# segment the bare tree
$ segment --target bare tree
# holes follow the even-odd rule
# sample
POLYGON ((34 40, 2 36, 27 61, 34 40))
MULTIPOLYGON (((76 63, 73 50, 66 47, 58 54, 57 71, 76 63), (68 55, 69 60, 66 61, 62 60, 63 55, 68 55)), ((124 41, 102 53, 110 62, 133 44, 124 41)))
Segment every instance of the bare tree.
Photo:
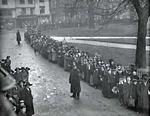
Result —
MULTIPOLYGON (((148 18, 150 15, 150 5, 149 0, 120 0, 120 1, 116 7, 116 9, 112 10, 113 11, 106 14, 105 13, 103 14, 100 12, 99 14, 102 16, 107 15, 107 17, 105 19, 105 24, 112 21, 113 17, 114 17, 120 13, 122 13, 123 10, 125 10, 127 4, 128 5, 132 5, 135 10, 137 14, 138 20, 138 26, 137 39, 137 43, 135 59, 135 64, 137 67, 138 68, 145 68, 146 66, 146 42, 147 26, 148 18)), ((108 9, 101 8, 98 6, 103 5, 101 0, 73 0, 73 6, 66 10, 70 12, 71 12, 71 16, 74 16, 72 15, 77 14, 77 10, 80 4, 84 2, 86 2, 87 6, 87 8, 83 8, 88 10, 88 21, 89 27, 94 27, 94 21, 95 9, 108 10, 110 9, 108 9)), ((111 0, 107 0, 108 2, 111 0)), ((107 2, 105 0, 103 1, 107 2)), ((100 30, 101 29, 97 30, 100 31, 100 30)))
POLYGON ((147 29, 147 25, 148 19, 150 15, 150 7, 149 3, 150 4, 149 0, 124 0, 120 2, 115 10, 110 13, 106 19, 105 23, 106 21, 107 23, 112 20, 112 18, 118 14, 118 13, 122 11, 122 10, 125 6, 130 4, 134 7, 138 17, 138 24, 137 41, 136 49, 135 60, 135 64, 137 68, 146 68, 147 64, 146 63, 146 41, 147 29))
POLYGON ((135 63, 138 69, 139 68, 146 68, 146 42, 147 26, 148 18, 150 15, 150 11, 149 0, 130 0, 134 7, 137 13, 138 17, 138 25, 137 40, 136 55, 135 59, 135 63))

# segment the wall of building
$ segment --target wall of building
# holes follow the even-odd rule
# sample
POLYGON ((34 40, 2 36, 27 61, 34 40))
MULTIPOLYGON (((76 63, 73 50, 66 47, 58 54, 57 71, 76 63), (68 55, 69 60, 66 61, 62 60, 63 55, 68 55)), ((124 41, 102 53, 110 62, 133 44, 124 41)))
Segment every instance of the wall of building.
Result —
MULTIPOLYGON (((0 6, 1 14, 2 15, 8 18, 9 17, 15 18, 16 17, 15 8, 15 2, 12 0, 7 0, 7 4, 6 5, 2 4, 2 0, 0 0, 0 6)), ((2 17, 3 16, 1 16, 1 17, 2 17)))
POLYGON ((2 0, 0 0, 0 8, 3 9, 11 9, 15 8, 15 0, 7 0, 8 2, 8 4, 6 5, 2 5, 2 0))
POLYGON ((35 3, 34 2, 36 0, 33 0, 33 3, 34 4, 30 4, 29 5, 28 0, 25 0, 25 4, 20 4, 20 0, 16 0, 17 1, 14 0, 12 1, 15 1, 16 7, 23 8, 35 7, 35 3))
POLYGON ((38 1, 40 0, 33 0, 33 3, 31 4, 28 3, 28 0, 25 0, 25 3, 24 4, 20 4, 20 0, 7 0, 8 2, 8 4, 7 5, 3 5, 2 2, 2 0, 0 0, 0 9, 5 10, 6 8, 6 10, 10 9, 12 13, 11 13, 12 15, 11 16, 12 18, 16 18, 21 15, 22 15, 22 9, 22 8, 26 9, 26 14, 23 14, 24 15, 39 15, 37 16, 44 15, 50 15, 49 4, 49 0, 44 0, 44 2, 42 3, 38 1), (41 14, 40 13, 40 6, 46 7, 45 8, 45 13, 41 14), (31 9, 35 10, 33 12, 33 14, 31 14, 31 9))
POLYGON ((44 2, 40 2, 39 0, 36 0, 35 5, 35 14, 38 15, 49 15, 50 13, 49 4, 49 0, 44 0, 44 2), (45 8, 45 13, 44 14, 40 14, 40 6, 46 7, 45 8))

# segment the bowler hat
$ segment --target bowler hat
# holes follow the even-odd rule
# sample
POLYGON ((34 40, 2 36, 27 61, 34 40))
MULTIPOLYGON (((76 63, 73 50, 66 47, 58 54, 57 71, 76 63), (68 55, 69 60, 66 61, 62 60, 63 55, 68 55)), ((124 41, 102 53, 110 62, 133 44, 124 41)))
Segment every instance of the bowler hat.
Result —
POLYGON ((8 58, 10 58, 10 56, 5 57, 8 58))
POLYGON ((0 60, 3 62, 5 62, 5 59, 0 60))
POLYGON ((16 69, 15 67, 15 71, 19 70, 18 66, 16 69))
POLYGON ((26 70, 30 70, 30 68, 28 67, 26 67, 26 70))
POLYGON ((25 70, 25 67, 22 67, 19 69, 24 70, 25 70))

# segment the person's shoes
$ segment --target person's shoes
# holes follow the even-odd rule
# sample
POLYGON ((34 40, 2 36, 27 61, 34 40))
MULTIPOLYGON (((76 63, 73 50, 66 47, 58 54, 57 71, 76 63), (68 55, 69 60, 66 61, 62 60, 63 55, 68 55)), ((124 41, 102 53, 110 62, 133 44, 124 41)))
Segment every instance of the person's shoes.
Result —
POLYGON ((69 97, 75 98, 75 96, 73 95, 69 97))

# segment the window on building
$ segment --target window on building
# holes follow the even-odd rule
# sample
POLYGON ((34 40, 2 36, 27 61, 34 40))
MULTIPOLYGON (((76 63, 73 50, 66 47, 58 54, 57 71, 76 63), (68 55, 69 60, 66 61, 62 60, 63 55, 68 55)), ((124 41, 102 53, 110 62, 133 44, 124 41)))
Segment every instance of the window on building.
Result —
POLYGON ((34 13, 34 8, 30 8, 30 14, 33 15, 34 13))
POLYGON ((33 4, 33 0, 28 0, 28 4, 33 4))
POLYGON ((44 0, 39 0, 39 2, 44 2, 44 0))
POLYGON ((20 0, 20 4, 25 4, 25 0, 20 0))
POLYGON ((5 5, 9 4, 8 3, 8 1, 6 0, 2 0, 2 4, 5 5))
POLYGON ((0 12, 0 16, 12 16, 12 10, 6 9, 1 9, 0 12))
POLYGON ((25 15, 26 13, 26 8, 21 8, 21 15, 25 15))
POLYGON ((40 6, 40 14, 44 14, 45 12, 45 6, 40 6))

